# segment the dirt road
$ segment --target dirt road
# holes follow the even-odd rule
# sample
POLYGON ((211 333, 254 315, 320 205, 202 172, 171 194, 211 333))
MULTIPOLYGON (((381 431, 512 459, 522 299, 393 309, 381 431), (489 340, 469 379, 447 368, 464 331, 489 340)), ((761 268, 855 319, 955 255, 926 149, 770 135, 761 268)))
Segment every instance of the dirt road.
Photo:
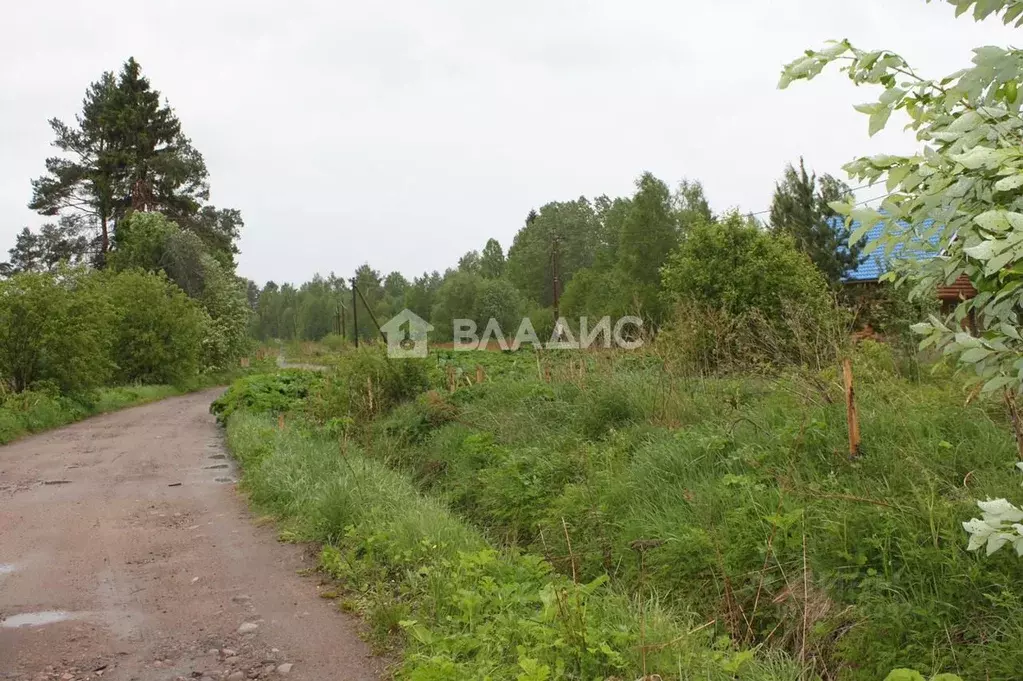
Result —
POLYGON ((312 563, 301 547, 279 544, 273 529, 254 522, 234 487, 235 472, 207 406, 217 393, 213 391, 173 399, 96 418, 0 448, 0 679, 35 680, 123 679, 144 681, 273 679, 363 681, 378 679, 382 666, 356 634, 356 623, 317 593, 317 578, 297 574, 312 563))

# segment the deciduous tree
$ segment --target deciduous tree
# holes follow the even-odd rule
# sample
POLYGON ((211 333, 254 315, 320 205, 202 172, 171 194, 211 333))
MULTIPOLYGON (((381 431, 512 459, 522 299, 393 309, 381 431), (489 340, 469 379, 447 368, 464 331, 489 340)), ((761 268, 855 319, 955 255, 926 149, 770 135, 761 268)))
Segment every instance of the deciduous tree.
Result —
POLYGON ((495 279, 499 278, 503 275, 505 266, 505 258, 503 250, 499 242, 492 238, 487 241, 480 256, 480 272, 483 277, 490 279, 495 279))
MULTIPOLYGON (((952 319, 929 318, 914 327, 923 337, 922 347, 936 347, 973 371, 985 394, 1006 389, 1018 394, 1023 386, 1023 336, 1019 332, 1023 302, 1023 105, 1019 91, 1023 76, 1023 50, 988 46, 975 49, 971 66, 940 79, 922 77, 899 55, 889 50, 862 50, 843 40, 830 43, 823 50, 810 50, 784 68, 780 86, 814 78, 831 64, 840 64, 854 84, 880 87, 878 101, 855 107, 869 116, 870 135, 886 127, 895 111, 905 115, 922 148, 915 154, 863 156, 845 167, 856 179, 884 183, 890 194, 881 204, 882 211, 847 204, 839 210, 862 225, 850 238, 855 242, 867 229, 881 221, 885 236, 865 248, 884 248, 886 253, 941 255, 934 257, 896 259, 890 279, 912 283, 916 297, 933 297, 935 287, 966 275, 980 294, 959 304, 952 319), (983 333, 973 336, 962 331, 962 320, 971 315, 983 333)), ((985 546, 989 553, 1011 542, 1023 555, 1022 511, 1002 499, 981 503, 983 517, 966 523, 971 550, 985 546)), ((1023 19, 1023 3, 1019 0, 950 0, 960 13, 972 9, 977 20, 997 14, 1008 24, 1023 19)))
POLYGON ((560 284, 563 290, 576 271, 593 263, 598 235, 598 223, 593 206, 584 196, 570 202, 553 202, 546 205, 519 230, 509 250, 506 265, 506 276, 528 299, 544 306, 552 305, 554 299, 553 276, 554 250, 557 243, 560 284))

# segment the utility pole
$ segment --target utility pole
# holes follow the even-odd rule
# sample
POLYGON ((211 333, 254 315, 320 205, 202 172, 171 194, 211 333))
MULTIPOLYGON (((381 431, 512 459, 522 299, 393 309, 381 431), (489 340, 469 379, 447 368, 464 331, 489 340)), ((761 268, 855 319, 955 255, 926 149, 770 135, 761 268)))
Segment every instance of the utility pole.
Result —
POLYGON ((555 236, 553 240, 553 249, 552 253, 553 269, 553 302, 555 323, 560 317, 560 295, 559 250, 560 236, 555 236))
POLYGON ((352 293, 353 317, 353 329, 354 345, 357 349, 359 344, 357 317, 357 281, 355 277, 351 277, 352 293))

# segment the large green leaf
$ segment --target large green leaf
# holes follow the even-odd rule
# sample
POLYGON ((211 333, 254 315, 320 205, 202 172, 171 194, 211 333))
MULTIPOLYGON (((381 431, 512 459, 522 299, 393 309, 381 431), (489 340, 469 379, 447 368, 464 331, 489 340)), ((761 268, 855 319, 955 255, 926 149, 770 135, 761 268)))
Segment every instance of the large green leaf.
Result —
POLYGON ((885 681, 927 681, 918 671, 903 668, 901 669, 896 669, 891 672, 885 677, 885 681))

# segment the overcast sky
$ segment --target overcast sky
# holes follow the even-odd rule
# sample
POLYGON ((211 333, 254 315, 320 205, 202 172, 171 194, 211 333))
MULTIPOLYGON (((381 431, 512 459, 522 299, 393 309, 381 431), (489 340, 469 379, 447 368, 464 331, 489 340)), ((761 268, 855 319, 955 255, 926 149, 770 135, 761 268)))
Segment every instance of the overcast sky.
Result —
POLYGON ((849 37, 857 46, 895 48, 925 75, 944 75, 967 65, 973 46, 1012 43, 1020 35, 997 22, 954 19, 951 6, 919 0, 617 0, 521 0, 509 4, 476 0, 288 2, 196 0, 167 2, 53 0, 8 4, 0 31, 0 254, 23 226, 38 227, 44 220, 27 209, 31 178, 41 175, 52 137, 47 118, 73 119, 88 84, 132 55, 175 110, 209 166, 214 204, 241 209, 245 220, 239 274, 258 280, 303 282, 315 272, 345 274, 366 261, 381 271, 399 270, 409 276, 452 265, 461 254, 496 236, 506 250, 529 210, 553 200, 628 194, 637 175, 648 169, 672 185, 684 176, 702 181, 713 209, 765 210, 784 164, 803 155, 815 170, 844 176, 840 166, 859 154, 911 149, 912 140, 895 131, 868 140, 866 118, 851 108, 873 97, 837 74, 780 91, 775 88, 782 63, 830 38, 849 37))

